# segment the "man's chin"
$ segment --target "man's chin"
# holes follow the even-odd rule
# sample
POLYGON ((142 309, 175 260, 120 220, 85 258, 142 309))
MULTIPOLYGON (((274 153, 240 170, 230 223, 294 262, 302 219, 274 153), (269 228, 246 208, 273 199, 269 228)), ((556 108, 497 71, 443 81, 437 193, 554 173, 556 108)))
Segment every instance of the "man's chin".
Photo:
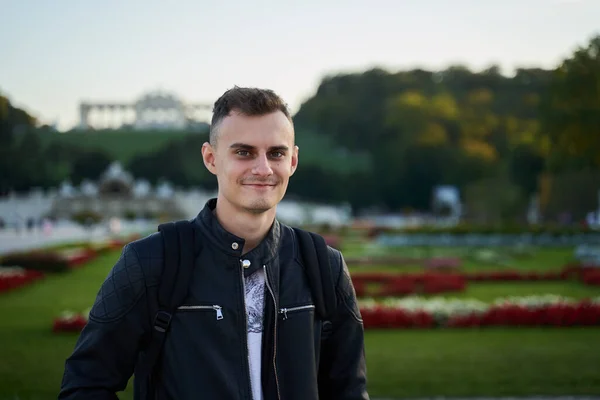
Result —
POLYGON ((245 207, 248 212, 252 214, 258 215, 263 214, 267 212, 273 208, 272 206, 265 203, 254 203, 245 207))
POLYGON ((274 199, 266 197, 261 196, 260 198, 251 199, 247 199, 247 200, 243 202, 246 210, 254 214, 261 214, 266 212, 274 208, 277 203, 274 199))

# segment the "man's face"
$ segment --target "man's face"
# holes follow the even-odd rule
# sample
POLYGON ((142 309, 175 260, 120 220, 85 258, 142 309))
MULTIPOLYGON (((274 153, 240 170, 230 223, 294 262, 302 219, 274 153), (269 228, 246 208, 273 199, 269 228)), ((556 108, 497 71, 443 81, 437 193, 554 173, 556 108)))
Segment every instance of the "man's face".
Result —
POLYGON ((236 208, 256 214, 265 212, 276 206, 284 197, 290 177, 295 172, 298 161, 298 149, 294 144, 294 133, 292 124, 281 111, 261 116, 246 116, 234 111, 220 122, 215 148, 206 142, 202 149, 205 166, 217 177, 220 197, 236 208))

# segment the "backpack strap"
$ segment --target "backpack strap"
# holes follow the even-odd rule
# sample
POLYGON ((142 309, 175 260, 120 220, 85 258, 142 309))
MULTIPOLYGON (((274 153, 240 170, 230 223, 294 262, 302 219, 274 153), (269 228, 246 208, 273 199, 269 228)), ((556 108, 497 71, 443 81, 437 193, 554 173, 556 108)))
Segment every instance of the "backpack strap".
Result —
POLYGON ((184 300, 187 295, 189 282, 194 265, 196 249, 195 248, 194 229, 190 221, 183 220, 181 221, 166 223, 159 226, 158 229, 162 234, 165 252, 163 272, 158 294, 158 303, 163 312, 174 313, 184 300))
POLYGON ((172 317, 187 295, 189 283, 194 266, 196 252, 194 234, 194 229, 190 221, 183 220, 159 225, 158 230, 162 236, 164 251, 164 262, 158 294, 158 304, 159 308, 154 318, 150 341, 146 349, 144 361, 136 373, 137 378, 149 383, 148 389, 153 391, 154 370, 161 353, 164 342, 169 329, 172 317))
POLYGON ((308 278, 309 283, 317 314, 325 321, 330 320, 335 312, 337 303, 334 280, 330 263, 328 247, 323 237, 315 233, 306 231, 298 228, 293 228, 297 236, 303 265, 308 278))

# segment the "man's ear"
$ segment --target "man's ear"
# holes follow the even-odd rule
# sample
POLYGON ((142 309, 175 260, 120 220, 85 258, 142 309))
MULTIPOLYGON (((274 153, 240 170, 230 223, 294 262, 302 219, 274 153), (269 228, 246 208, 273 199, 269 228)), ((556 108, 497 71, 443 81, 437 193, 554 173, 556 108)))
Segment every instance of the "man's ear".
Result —
POLYGON ((290 176, 294 174, 298 166, 299 158, 299 148, 298 146, 294 146, 292 154, 291 174, 290 175, 290 176))
POLYGON ((215 165, 216 159, 215 155, 216 151, 208 142, 205 142, 202 147, 202 155, 204 164, 209 171, 216 176, 216 163, 215 165))

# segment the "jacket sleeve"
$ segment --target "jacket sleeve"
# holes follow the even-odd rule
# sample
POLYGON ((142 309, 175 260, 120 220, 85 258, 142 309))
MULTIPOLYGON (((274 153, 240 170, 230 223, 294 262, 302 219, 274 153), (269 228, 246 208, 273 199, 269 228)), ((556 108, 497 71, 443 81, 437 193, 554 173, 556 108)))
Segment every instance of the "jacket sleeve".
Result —
POLYGON ((145 279, 138 255, 132 245, 128 244, 124 248, 120 257, 101 286, 90 312, 88 323, 82 331, 75 346, 73 353, 67 358, 60 392, 58 398, 73 400, 78 399, 99 400, 118 399, 115 393, 125 389, 134 369, 140 345, 148 319, 147 305, 144 300, 146 290, 145 279))
POLYGON ((319 386, 320 398, 347 400, 368 400, 369 396, 367 392, 366 365, 364 343, 364 330, 362 318, 358 307, 356 295, 350 276, 349 271, 342 254, 338 250, 330 249, 330 258, 333 271, 337 273, 336 291, 337 301, 336 313, 332 319, 330 335, 322 342, 319 372, 319 386))

